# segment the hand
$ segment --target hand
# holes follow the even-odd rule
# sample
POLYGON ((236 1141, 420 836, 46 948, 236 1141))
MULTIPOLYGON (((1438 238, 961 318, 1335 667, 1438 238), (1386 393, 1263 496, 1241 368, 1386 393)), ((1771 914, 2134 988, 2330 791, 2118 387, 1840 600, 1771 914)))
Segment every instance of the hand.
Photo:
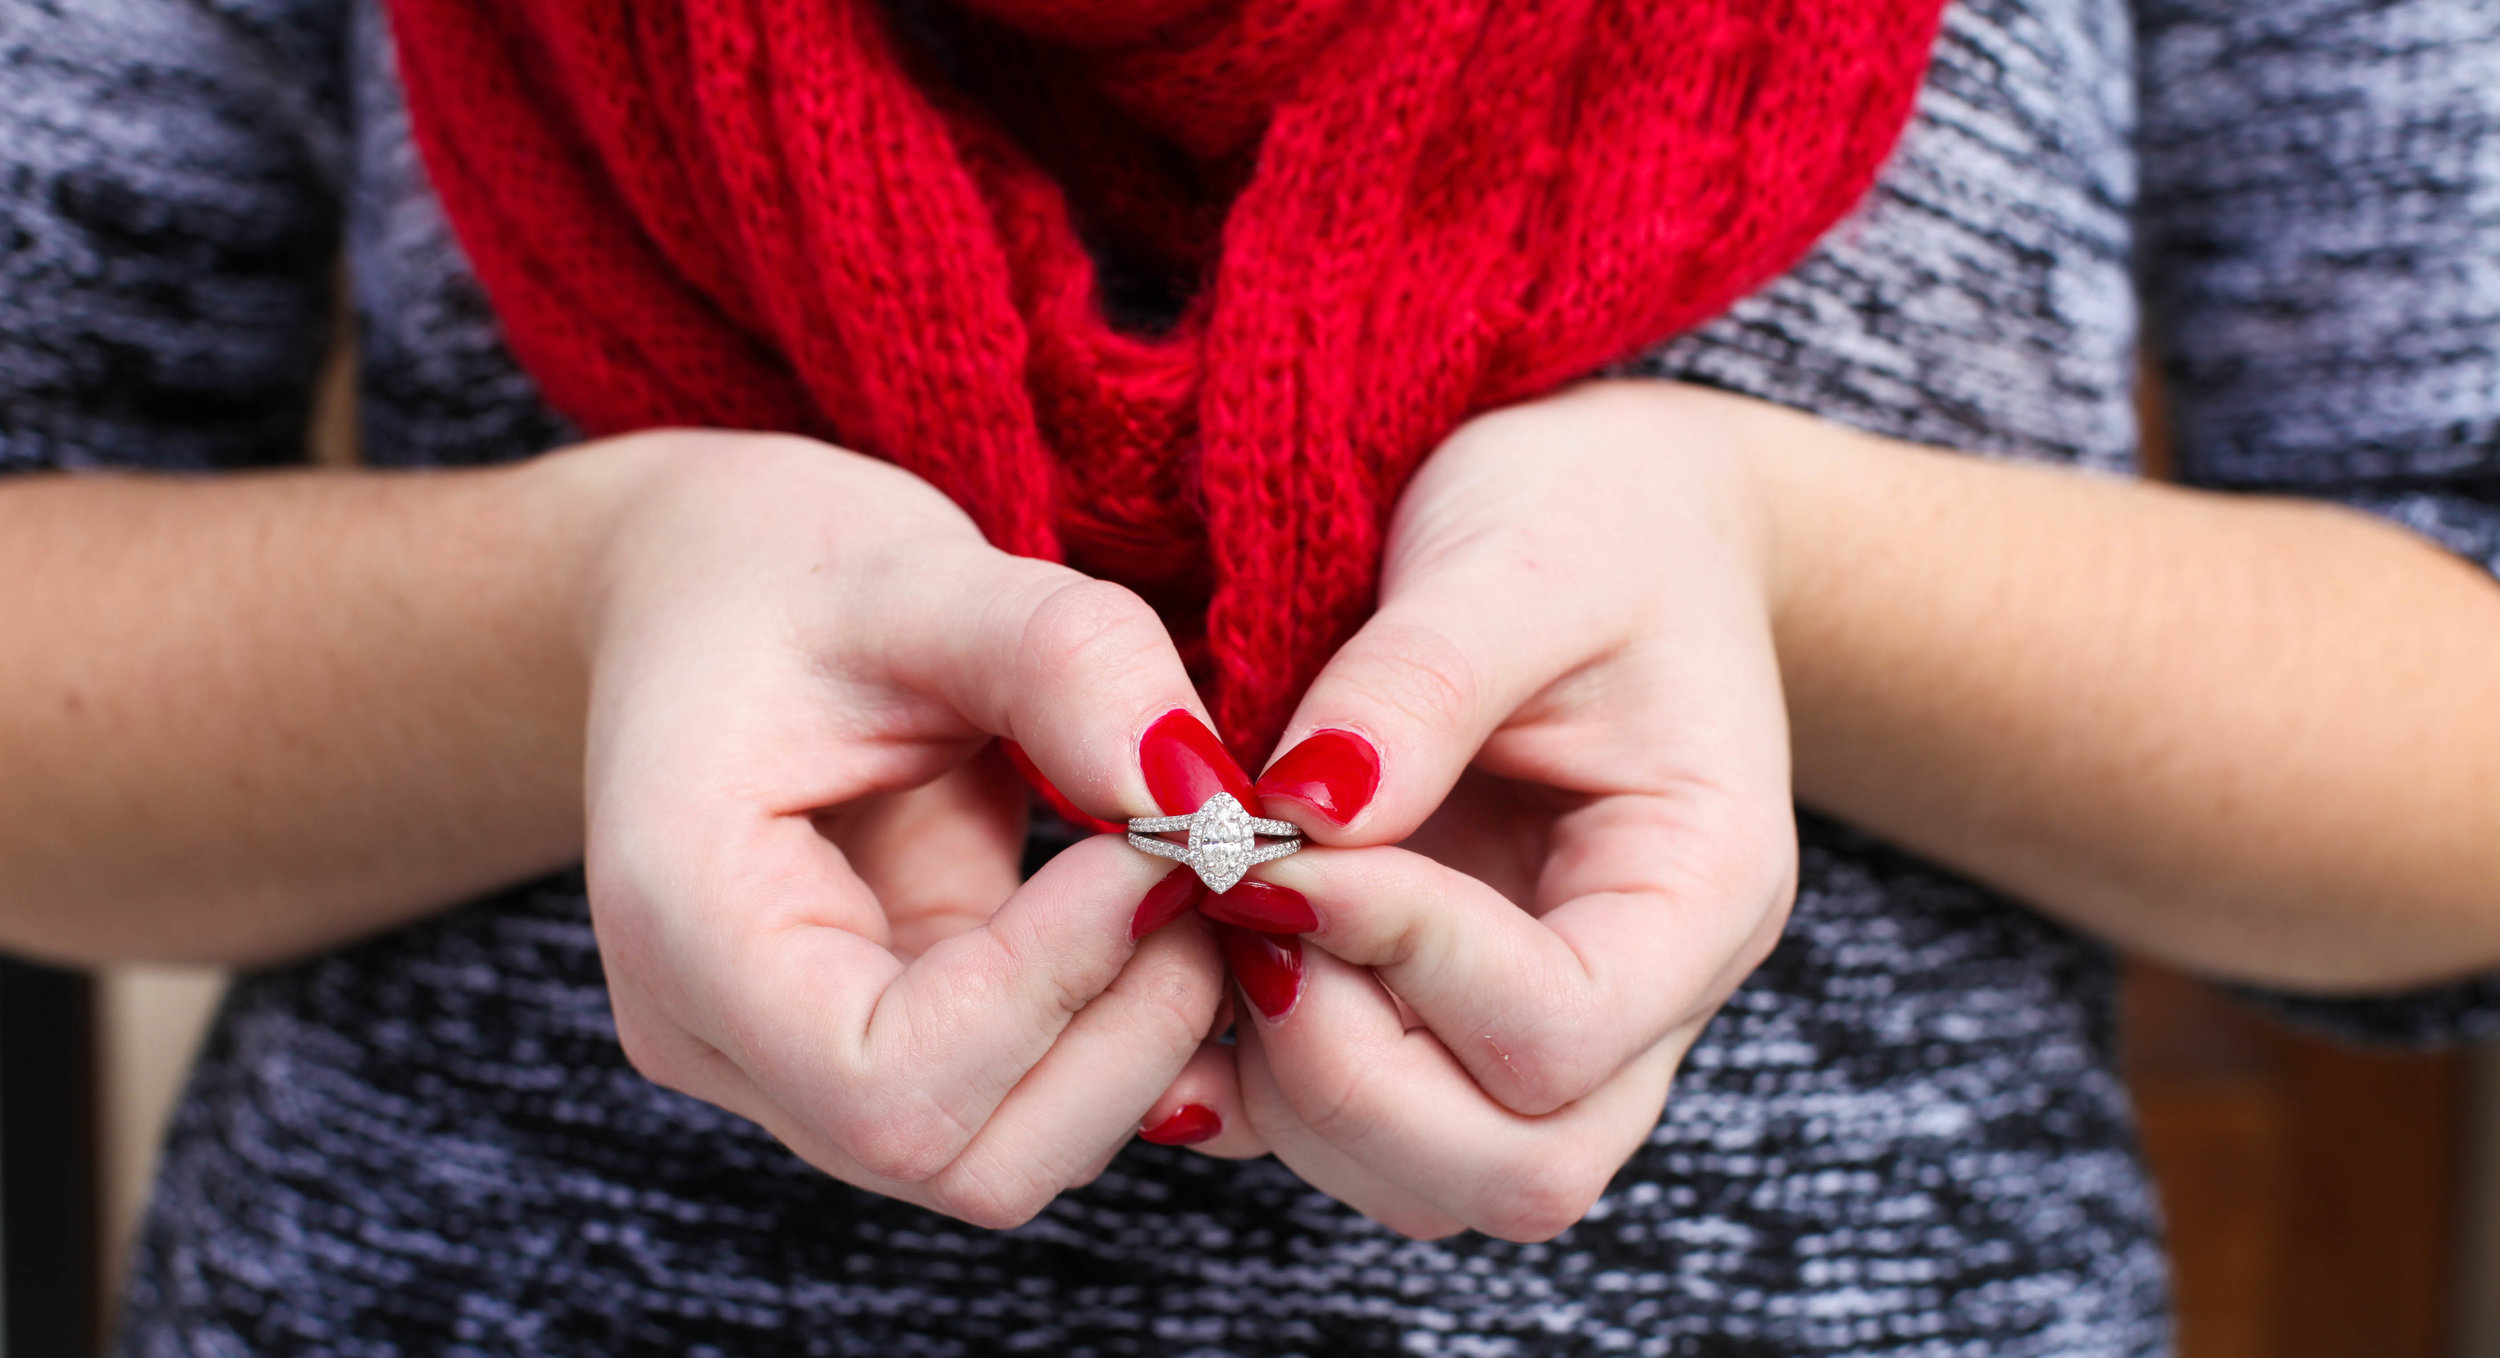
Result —
POLYGON ((1204 911, 1231 924, 1224 942, 1246 996, 1233 1073, 1202 1059, 1152 1115, 1191 1101, 1213 1108, 1228 1128, 1204 1148, 1229 1155, 1269 1148, 1312 1184, 1410 1236, 1474 1227, 1510 1239, 1544 1239, 1578 1220, 1655 1125, 1676 1066, 1714 1010, 1778 940, 1795 890, 1796 852, 1779 673, 1770 644, 1762 523, 1742 456, 1705 393, 1631 383, 1587 387, 1471 422, 1432 456, 1404 494, 1390 529, 1378 612, 1315 680, 1288 729, 1285 751, 1258 782, 1266 815, 1296 820, 1320 846, 1267 866, 1204 911))
POLYGON ((1139 761, 1142 737, 1198 721, 1196 698, 1160 622, 1135 595, 1063 568, 999 553, 933 488, 890 465, 796 438, 678 432, 636 436, 575 455, 639 461, 642 481, 608 540, 588 622, 592 668, 587 783, 591 903, 624 1050, 646 1076, 755 1120, 812 1163, 844 1181, 992 1228, 1025 1221, 1060 1191, 1097 1174, 1207 1034, 1222 988, 1213 940, 1195 921, 1132 941, 1132 919, 1168 867, 1105 837, 1073 847, 1020 887, 1021 797, 985 747, 1009 737, 1079 806, 1112 818, 1148 813, 1156 787, 1139 761))

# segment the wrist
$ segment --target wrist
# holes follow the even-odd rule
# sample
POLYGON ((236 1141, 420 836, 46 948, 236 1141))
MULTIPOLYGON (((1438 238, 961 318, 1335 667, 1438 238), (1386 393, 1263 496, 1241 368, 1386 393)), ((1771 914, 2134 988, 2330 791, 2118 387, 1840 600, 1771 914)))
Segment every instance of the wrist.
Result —
POLYGON ((1791 648, 1809 602, 1817 596, 1817 578, 1848 526, 1831 515, 1831 500, 1843 494, 1855 471, 1856 436, 1849 431, 1772 403, 1723 396, 1731 445, 1760 523, 1761 565, 1765 604, 1777 648, 1784 654, 1791 648))
POLYGON ((1686 427, 1708 429, 1705 444, 1724 460, 1739 518, 1750 527, 1750 545, 1775 646, 1785 658, 1816 628, 1816 606, 1834 597, 1831 574, 1878 545, 1865 539, 1869 507, 1884 494, 1883 442, 1860 432, 1772 402, 1700 387, 1668 384, 1683 408, 1686 427))
POLYGON ((544 460, 540 486, 565 530, 564 552, 549 573, 560 593, 566 641, 587 693, 652 664, 673 672, 699 652, 741 655, 760 637, 807 648, 834 643, 853 628, 861 601, 878 591, 897 550, 937 538, 976 548, 983 543, 971 520, 928 483, 888 463, 799 436, 715 430, 652 430, 581 446, 544 460))
POLYGON ((1815 479, 1802 464, 1814 453, 1794 426, 1800 423, 1820 429, 1819 422, 1772 404, 1695 385, 1649 378, 1597 383, 1586 389, 1594 399, 1622 402, 1623 420, 1637 435, 1643 460, 1670 467, 1672 510, 1719 537, 1775 626, 1796 590, 1802 555, 1811 541, 1799 501, 1814 489, 1815 479))
POLYGON ((596 655, 613 588, 618 553, 635 519, 648 505, 666 498, 656 488, 686 456, 685 444, 670 432, 647 432, 589 442, 547 454, 515 469, 526 487, 522 495, 532 522, 545 526, 541 538, 543 576, 551 588, 550 619, 559 630, 572 665, 586 677, 596 655))
MULTIPOLYGON (((863 496, 851 464, 870 462, 856 454, 793 436, 699 429, 657 429, 577 445, 526 464, 536 522, 547 525, 545 566, 569 650, 587 675, 620 627, 630 626, 656 602, 694 597, 703 579, 769 542, 783 552, 820 560, 832 527, 850 520, 863 496)), ((879 463, 872 471, 902 475, 879 463)))

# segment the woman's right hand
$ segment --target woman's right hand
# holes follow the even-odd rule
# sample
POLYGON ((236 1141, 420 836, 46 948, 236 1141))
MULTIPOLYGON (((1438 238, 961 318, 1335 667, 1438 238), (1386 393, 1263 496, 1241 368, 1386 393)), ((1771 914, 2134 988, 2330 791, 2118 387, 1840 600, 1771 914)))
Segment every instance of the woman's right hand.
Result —
POLYGON ((1134 941, 1131 921, 1170 867, 1106 835, 1074 846, 1020 887, 1015 876, 1023 829, 1019 793, 982 752, 994 736, 1014 740, 1074 803, 1107 819, 1154 813, 1155 799, 1139 751, 1151 725, 1199 703, 1159 619, 1135 594, 1059 566, 1000 553, 934 488, 889 464, 799 438, 676 431, 635 435, 575 452, 637 476, 587 594, 592 679, 586 785, 590 900, 624 1051, 645 1076, 748 1117, 835 1178, 987 1227, 1013 1226, 1102 1169, 1209 1032, 1224 975, 1206 927, 1193 917, 1134 941))

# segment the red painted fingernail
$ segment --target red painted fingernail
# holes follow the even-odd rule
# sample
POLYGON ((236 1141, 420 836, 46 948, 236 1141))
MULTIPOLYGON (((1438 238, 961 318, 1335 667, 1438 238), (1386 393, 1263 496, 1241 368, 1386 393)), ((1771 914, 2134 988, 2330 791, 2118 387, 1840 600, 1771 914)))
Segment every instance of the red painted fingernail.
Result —
POLYGON ((1281 1021, 1299 1001, 1304 979, 1304 963, 1301 940, 1291 935, 1276 935, 1223 926, 1218 932, 1229 967, 1249 1000, 1270 1022, 1281 1021))
POLYGON ((1141 738, 1140 759, 1150 792, 1165 815, 1189 814, 1218 792, 1231 793, 1246 809, 1256 806, 1250 781, 1218 737, 1192 714, 1177 708, 1156 721, 1141 738))
POLYGON ((1370 741, 1352 731, 1325 729, 1313 732, 1284 755, 1255 784, 1259 795, 1301 800, 1338 827, 1350 823, 1369 803, 1379 787, 1381 768, 1380 757, 1370 741))
POLYGON ((1318 929, 1317 914, 1300 891, 1256 880, 1244 880, 1222 894, 1212 895, 1199 906, 1203 914, 1219 922, 1271 934, 1302 934, 1318 929))
POLYGON ((1132 940, 1138 940, 1179 916, 1200 902, 1206 890, 1193 869, 1185 865, 1172 869, 1147 892, 1133 918, 1130 931, 1132 940))
POLYGON ((1212 1108, 1198 1104, 1185 1104, 1164 1120, 1151 1127, 1139 1130, 1138 1138, 1155 1144, 1181 1146, 1198 1144, 1214 1138, 1222 1132, 1222 1119, 1212 1108))

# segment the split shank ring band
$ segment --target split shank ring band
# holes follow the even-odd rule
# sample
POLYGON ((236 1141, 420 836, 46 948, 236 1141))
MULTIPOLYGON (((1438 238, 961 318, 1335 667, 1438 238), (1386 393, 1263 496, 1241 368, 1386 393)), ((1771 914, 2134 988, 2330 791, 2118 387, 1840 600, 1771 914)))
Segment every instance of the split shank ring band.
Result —
POLYGON ((1128 821, 1128 843, 1137 850, 1188 865, 1211 892, 1221 893, 1236 885, 1250 867, 1290 855, 1302 847, 1299 828, 1290 822, 1252 817, 1232 795, 1218 792, 1189 815, 1134 818, 1128 821), (1155 837, 1160 834, 1186 830, 1186 845, 1155 837), (1255 839, 1262 834, 1280 841, 1261 845, 1255 839))

